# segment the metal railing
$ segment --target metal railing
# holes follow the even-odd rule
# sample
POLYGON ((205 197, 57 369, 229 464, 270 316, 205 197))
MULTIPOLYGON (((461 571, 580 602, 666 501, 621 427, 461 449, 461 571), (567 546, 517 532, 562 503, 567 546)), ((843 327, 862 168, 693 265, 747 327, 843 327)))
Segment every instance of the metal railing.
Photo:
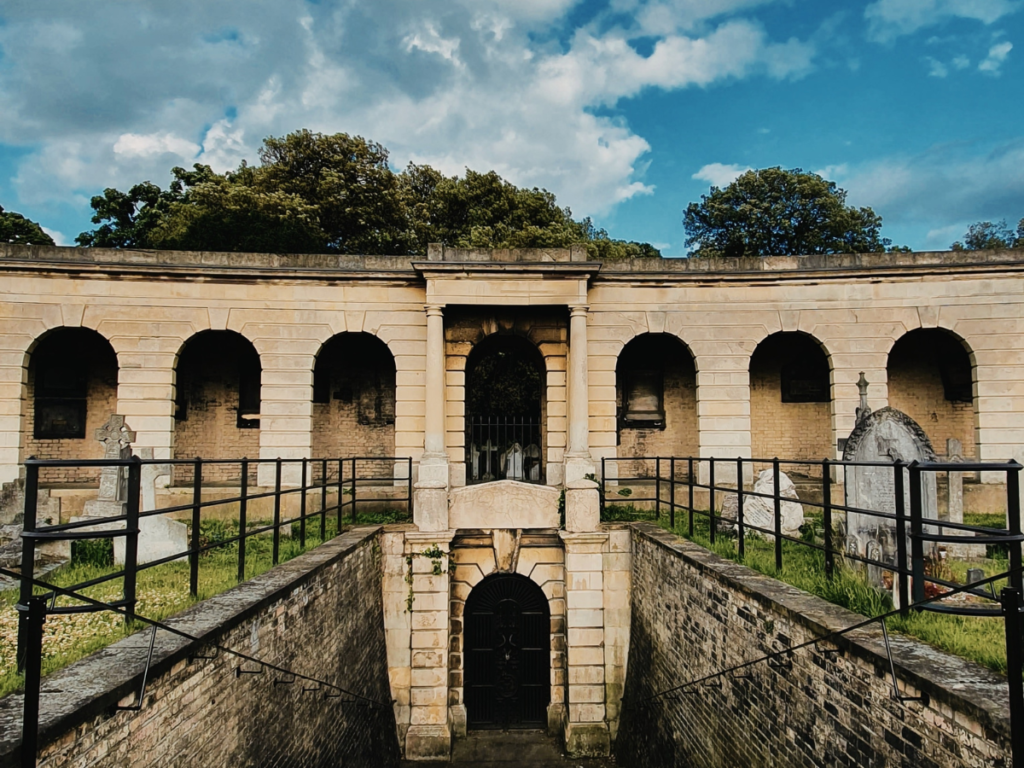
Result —
MULTIPOLYGON (((305 549, 308 523, 318 524, 320 541, 327 540, 327 516, 336 517, 336 533, 341 533, 345 519, 354 522, 361 504, 403 506, 410 520, 412 511, 412 458, 400 457, 361 457, 330 459, 291 459, 159 460, 134 457, 125 459, 69 460, 29 459, 25 462, 26 474, 21 573, 29 578, 20 580, 17 667, 23 672, 30 644, 27 638, 37 546, 49 542, 124 538, 124 568, 68 587, 73 592, 123 578, 123 599, 111 603, 125 611, 126 622, 134 619, 139 572, 182 559, 188 560, 190 596, 198 597, 201 555, 215 549, 237 545, 237 581, 245 581, 247 541, 264 533, 272 536, 271 561, 274 566, 280 562, 282 530, 296 525, 300 549, 305 549), (39 526, 37 506, 41 468, 86 466, 126 473, 126 490, 123 502, 123 514, 91 517, 71 522, 39 526), (137 562, 141 519, 172 514, 189 515, 189 548, 143 563, 137 562), (148 465, 191 467, 191 502, 141 511, 142 468, 148 465), (204 500, 203 467, 239 465, 239 495, 204 500), (200 535, 204 511, 237 504, 237 534, 204 544, 200 535), (272 499, 272 518, 270 523, 253 525, 249 515, 254 501, 272 499), (272 483, 272 490, 251 492, 249 479, 263 467, 263 479, 272 483), (284 516, 282 500, 298 495, 297 514, 284 516), (383 498, 370 496, 371 487, 390 489, 383 498)), ((81 613, 102 610, 90 604, 56 606, 55 593, 43 595, 53 603, 45 612, 49 614, 81 613)))
POLYGON ((468 415, 466 419, 466 449, 467 483, 476 483, 504 479, 536 483, 544 482, 543 454, 540 418, 476 416, 468 415))
MULTIPOLYGON (((676 512, 684 513, 688 536, 694 538, 695 516, 707 518, 709 543, 715 543, 719 520, 735 527, 737 556, 744 559, 747 534, 753 532, 773 539, 775 571, 783 571, 784 541, 822 552, 825 576, 832 580, 840 563, 850 561, 892 572, 899 604, 895 612, 906 617, 912 609, 969 616, 1001 616, 1004 620, 1011 729, 1011 751, 1013 768, 1024 768, 1024 658, 1022 634, 1024 627, 1024 587, 1019 474, 1023 466, 1013 460, 1003 463, 951 462, 852 462, 827 460, 812 462, 771 459, 725 459, 689 457, 646 457, 642 458, 602 459, 600 485, 601 517, 612 503, 647 506, 656 520, 666 514, 671 530, 676 530, 676 512), (924 516, 924 489, 926 476, 945 472, 1003 473, 1006 481, 1006 528, 991 528, 924 516), (965 586, 927 572, 926 550, 940 544, 968 544, 1003 547, 1007 550, 1008 568, 996 577, 969 579, 965 586), (835 503, 832 499, 833 472, 860 468, 892 473, 892 512, 835 503), (835 524, 847 514, 864 515, 894 529, 896 550, 893 563, 835 546, 835 524), (794 502, 822 510, 822 543, 783 533, 782 504, 794 502), (821 501, 781 495, 780 482, 783 467, 814 466, 819 472, 808 473, 820 487, 821 501), (744 516, 745 498, 771 501, 773 516, 771 528, 753 525, 744 516), (743 477, 755 475, 759 466, 772 469, 772 494, 744 488, 743 477), (722 494, 736 495, 736 517, 722 517, 716 503, 722 494), (963 593, 985 600, 987 604, 944 603, 942 596, 963 593), (997 597, 994 582, 1006 578, 1007 584, 997 597), (934 596, 927 595, 927 585, 934 585, 934 596), (706 492, 706 498, 698 500, 695 491, 706 492), (634 497, 634 490, 647 492, 634 497)), ((890 652, 895 700, 912 700, 899 694, 892 657, 890 652)))

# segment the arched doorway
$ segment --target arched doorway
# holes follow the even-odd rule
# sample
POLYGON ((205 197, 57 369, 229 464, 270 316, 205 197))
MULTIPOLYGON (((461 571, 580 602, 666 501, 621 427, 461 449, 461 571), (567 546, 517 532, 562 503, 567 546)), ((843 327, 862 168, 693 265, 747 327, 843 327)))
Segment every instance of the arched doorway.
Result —
POLYGON ((887 368, 889 406, 907 414, 922 427, 930 439, 937 455, 946 455, 951 438, 960 441, 963 458, 976 457, 975 432, 975 412, 973 398, 973 369, 969 353, 962 340, 949 331, 939 328, 911 330, 894 344, 889 354, 887 368))
POLYGON ((504 479, 532 482, 544 482, 544 421, 546 414, 543 359, 538 349, 526 339, 512 335, 494 335, 479 343, 468 356, 466 368, 466 442, 467 483, 504 479))
POLYGON ((464 615, 465 663, 465 697, 468 727, 479 729, 546 727, 547 707, 550 702, 550 612, 547 599, 540 587, 526 577, 516 574, 494 574, 482 580, 471 592, 466 602, 464 615))

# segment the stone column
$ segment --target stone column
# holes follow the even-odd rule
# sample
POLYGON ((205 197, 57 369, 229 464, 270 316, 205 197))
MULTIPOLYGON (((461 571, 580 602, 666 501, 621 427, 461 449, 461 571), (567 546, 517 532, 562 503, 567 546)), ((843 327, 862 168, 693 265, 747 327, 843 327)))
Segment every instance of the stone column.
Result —
MULTIPOLYGON (((260 355, 262 367, 259 442, 260 459, 299 459, 312 457, 312 374, 316 356, 307 350, 315 345, 307 340, 300 345, 293 339, 283 340, 261 340, 255 345, 260 355)), ((295 487, 301 484, 301 464, 295 460, 282 464, 282 485, 295 487)), ((257 476, 260 486, 273 486, 275 481, 275 465, 269 462, 258 466, 257 476)))
POLYGON ((589 396, 588 373, 587 307, 581 305, 570 308, 569 366, 567 383, 568 391, 568 431, 564 481, 568 484, 594 472, 594 466, 589 450, 589 396))
POLYGON ((565 547, 566 622, 568 657, 568 720, 565 726, 564 740, 567 752, 574 757, 603 756, 610 754, 610 734, 607 721, 605 673, 606 669, 604 591, 604 554, 609 538, 607 532, 573 533, 562 531, 560 535, 565 547))
POLYGON ((448 457, 445 448, 445 359, 443 313, 440 306, 426 306, 427 328, 426 344, 424 450, 418 469, 418 477, 414 490, 414 521, 421 531, 446 531, 448 527, 448 504, 447 493, 449 481, 448 457))
POLYGON ((441 535, 409 531, 406 535, 406 555, 409 559, 411 603, 408 607, 411 618, 410 722, 405 741, 405 756, 407 760, 449 760, 451 746, 451 728, 449 722, 448 689, 448 645, 450 612, 450 580, 448 562, 452 533, 441 535))

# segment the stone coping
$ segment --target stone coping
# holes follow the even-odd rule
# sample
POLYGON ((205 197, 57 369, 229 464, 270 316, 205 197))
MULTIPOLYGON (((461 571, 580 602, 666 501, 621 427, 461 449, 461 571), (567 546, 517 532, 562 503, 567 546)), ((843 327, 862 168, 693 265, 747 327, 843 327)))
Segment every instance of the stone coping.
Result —
POLYGON ((520 270, 551 272, 555 275, 592 274, 596 282, 658 280, 754 279, 819 276, 823 274, 838 278, 869 273, 988 272, 1015 272, 1024 270, 1024 250, 811 255, 732 259, 672 258, 587 262, 577 249, 446 249, 438 259, 436 252, 423 256, 322 254, 286 254, 91 248, 60 246, 25 246, 0 243, 0 270, 51 271, 110 275, 160 272, 164 276, 237 278, 242 276, 289 280, 386 279, 421 283, 421 271, 463 269, 474 272, 520 270))
MULTIPOLYGON (((286 597, 325 568, 343 558, 378 535, 381 525, 357 527, 248 581, 201 602, 162 622, 200 638, 195 642, 167 632, 157 632, 149 674, 150 683, 196 654, 206 655, 205 642, 213 642, 257 614, 267 606, 286 597)), ((39 723, 39 744, 44 745, 97 716, 105 715, 126 698, 125 705, 133 705, 141 686, 152 630, 146 629, 42 678, 39 723)), ((24 695, 12 694, 0 699, 0 765, 20 748, 24 695)))
MULTIPOLYGON (((976 663, 937 649, 921 641, 900 634, 890 633, 890 643, 899 681, 929 695, 933 709, 937 702, 955 713, 961 713, 974 719, 987 731, 994 732, 1008 742, 1010 735, 1009 702, 1006 678, 976 663)), ((720 557, 708 550, 671 533, 652 523, 636 522, 630 524, 635 534, 677 555, 705 575, 760 602, 768 610, 782 614, 811 633, 822 636, 863 621, 865 617, 729 560, 720 557)), ((891 677, 881 626, 873 624, 829 640, 828 643, 875 667, 876 675, 891 677)))

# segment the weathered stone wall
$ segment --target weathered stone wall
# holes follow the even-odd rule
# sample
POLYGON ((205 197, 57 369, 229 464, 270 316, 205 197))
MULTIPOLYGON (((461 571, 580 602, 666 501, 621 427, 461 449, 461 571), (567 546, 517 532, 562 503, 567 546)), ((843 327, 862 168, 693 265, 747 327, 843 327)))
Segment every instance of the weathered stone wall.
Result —
MULTIPOLYGON (((667 456, 696 456, 699 452, 697 412, 696 372, 691 360, 677 359, 666 362, 663 381, 663 401, 665 413, 665 429, 651 429, 632 427, 619 427, 619 457, 667 456)), ((622 410, 622 382, 617 382, 617 410, 622 410)))
MULTIPOLYGON (((132 705, 140 685, 151 634, 142 632, 46 678, 42 699, 40 768, 74 765, 80 768, 252 766, 317 767, 357 765, 372 768, 397 766, 398 751, 387 677, 377 528, 354 530, 247 583, 193 607, 170 622, 203 639, 325 681, 382 704, 368 709, 348 694, 332 698, 336 693, 264 668, 259 674, 235 674, 238 669, 258 671, 258 665, 161 631, 158 636, 142 711, 110 713, 113 704, 132 705)), ((21 695, 0 699, 0 765, 16 765, 22 701, 21 695)))
MULTIPOLYGON (((780 388, 781 374, 781 360, 760 358, 758 366, 750 368, 750 400, 752 455, 756 458, 778 458, 818 462, 826 458, 833 458, 835 453, 832 443, 830 402, 783 402, 780 388)), ((792 468, 794 473, 820 476, 820 471, 810 467, 800 466, 792 468)))
POLYGON ((978 766, 1004 765, 1009 758, 1009 727, 1005 677, 902 636, 891 637, 901 691, 907 696, 928 695, 929 703, 895 702, 880 628, 874 627, 793 652, 790 665, 774 669, 763 662, 710 682, 656 698, 651 696, 854 624, 863 618, 717 556, 649 524, 634 524, 630 657, 616 754, 621 765, 720 767, 740 766, 978 766))
POLYGON ((922 360, 912 359, 890 360, 889 369, 889 405, 905 413, 916 421, 929 437, 936 454, 942 456, 946 453, 947 439, 954 438, 961 441, 965 458, 972 458, 976 456, 974 407, 972 402, 947 400, 939 371, 928 365, 922 360))

